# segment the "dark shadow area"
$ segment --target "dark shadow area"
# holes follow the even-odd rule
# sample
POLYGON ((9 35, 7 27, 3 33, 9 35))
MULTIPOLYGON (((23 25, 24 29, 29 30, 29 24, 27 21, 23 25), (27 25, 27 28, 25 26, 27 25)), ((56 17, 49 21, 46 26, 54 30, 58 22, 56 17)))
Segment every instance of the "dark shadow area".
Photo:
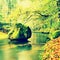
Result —
POLYGON ((10 39, 9 43, 16 44, 28 44, 26 43, 31 42, 26 39, 10 39))
POLYGON ((14 48, 9 49, 12 51, 16 51, 18 54, 20 52, 32 50, 32 45, 30 44, 25 44, 27 45, 24 45, 20 46, 22 45, 18 46, 18 45, 14 48))
POLYGON ((32 49, 32 45, 31 44, 27 44, 22 46, 17 46, 16 49, 18 49, 20 51, 27 51, 32 49))
POLYGON ((9 44, 13 44, 17 46, 15 48, 11 48, 14 50, 21 51, 27 51, 32 49, 32 45, 28 42, 31 42, 26 39, 13 39, 9 41, 9 44))
POLYGON ((11 49, 16 50, 17 48, 17 51, 27 51, 32 49, 32 45, 28 43, 31 42, 26 39, 13 39, 15 40, 10 40, 9 44, 15 44, 16 46, 16 47, 11 49))

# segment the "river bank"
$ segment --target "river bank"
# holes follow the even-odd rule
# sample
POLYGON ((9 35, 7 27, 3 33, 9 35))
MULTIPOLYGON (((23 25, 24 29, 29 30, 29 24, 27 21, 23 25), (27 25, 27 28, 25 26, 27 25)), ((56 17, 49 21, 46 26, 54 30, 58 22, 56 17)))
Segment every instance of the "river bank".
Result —
POLYGON ((4 39, 8 38, 8 34, 4 33, 0 31, 0 39, 4 39))

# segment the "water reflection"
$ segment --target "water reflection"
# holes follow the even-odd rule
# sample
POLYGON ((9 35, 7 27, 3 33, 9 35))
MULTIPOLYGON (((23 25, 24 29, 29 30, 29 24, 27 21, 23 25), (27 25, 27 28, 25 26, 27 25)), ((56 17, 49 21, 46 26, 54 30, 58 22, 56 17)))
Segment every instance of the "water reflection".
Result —
POLYGON ((16 45, 19 44, 28 44, 26 43, 31 42, 26 39, 13 39, 9 41, 9 43, 16 44, 16 45))
POLYGON ((36 52, 39 51, 35 49, 37 49, 37 47, 33 47, 32 45, 28 43, 29 44, 21 45, 15 45, 15 47, 10 47, 14 45, 14 44, 9 45, 9 44, 4 45, 0 46, 1 47, 0 52, 0 60, 32 60, 39 59, 38 56, 39 53, 36 52))
MULTIPOLYGON (((5 42, 1 42, 2 40, 0 42, 2 43, 0 44, 0 47, 1 49, 0 49, 0 60, 20 60, 21 57, 21 60, 24 58, 24 54, 26 57, 25 52, 26 52, 27 55, 28 53, 26 51, 30 51, 32 49, 32 45, 30 44, 26 41, 25 44, 21 43, 21 44, 16 45, 11 43, 11 44, 8 44, 8 42, 6 42, 6 39, 5 42), (14 45, 14 46, 13 45, 14 45), (15 47, 14 46, 15 46, 15 47), (23 53, 24 52, 24 53, 23 53), (20 57, 19 57, 20 56, 20 57)), ((8 40, 7 40, 8 41, 8 40)))
POLYGON ((50 34, 46 34, 39 32, 34 32, 36 33, 32 33, 32 38, 31 36, 30 40, 32 44, 36 44, 40 45, 44 44, 50 40, 49 35, 50 34))
POLYGON ((15 41, 10 42, 10 44, 8 43, 9 41, 8 39, 5 39, 5 40, 0 40, 0 60, 41 60, 39 59, 39 55, 41 51, 40 51, 41 45, 38 43, 43 42, 42 40, 43 40, 44 38, 42 39, 42 35, 38 33, 38 34, 36 34, 35 33, 32 35, 31 39, 29 39, 29 41, 28 40, 25 40, 26 42, 23 41, 23 43, 21 41, 16 43, 15 41), (34 45, 35 43, 36 45, 34 45), (30 41, 32 41, 30 42, 30 41), (20 43, 18 44, 18 43, 20 43), (41 38, 40 37, 41 37, 41 38), (41 41, 40 41, 41 40, 41 41), (37 45, 38 44, 38 45, 37 45))

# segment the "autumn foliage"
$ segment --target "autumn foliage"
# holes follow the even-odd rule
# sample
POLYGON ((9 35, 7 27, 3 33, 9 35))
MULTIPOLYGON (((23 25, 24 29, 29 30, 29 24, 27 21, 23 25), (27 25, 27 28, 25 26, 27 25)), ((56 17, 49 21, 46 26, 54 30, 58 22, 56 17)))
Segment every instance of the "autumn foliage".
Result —
POLYGON ((60 37, 57 38, 52 40, 47 43, 44 47, 44 52, 42 54, 42 59, 40 60, 60 60, 60 37))

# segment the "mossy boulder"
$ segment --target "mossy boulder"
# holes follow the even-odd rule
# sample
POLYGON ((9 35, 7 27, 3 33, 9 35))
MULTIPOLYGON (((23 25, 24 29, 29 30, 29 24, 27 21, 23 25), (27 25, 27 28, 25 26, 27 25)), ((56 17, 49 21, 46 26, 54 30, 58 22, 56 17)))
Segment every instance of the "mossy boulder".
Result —
POLYGON ((30 38, 32 33, 31 34, 31 30, 30 27, 22 25, 23 24, 19 23, 17 24, 16 24, 14 28, 12 28, 8 34, 10 40, 11 39, 26 39, 30 38))

